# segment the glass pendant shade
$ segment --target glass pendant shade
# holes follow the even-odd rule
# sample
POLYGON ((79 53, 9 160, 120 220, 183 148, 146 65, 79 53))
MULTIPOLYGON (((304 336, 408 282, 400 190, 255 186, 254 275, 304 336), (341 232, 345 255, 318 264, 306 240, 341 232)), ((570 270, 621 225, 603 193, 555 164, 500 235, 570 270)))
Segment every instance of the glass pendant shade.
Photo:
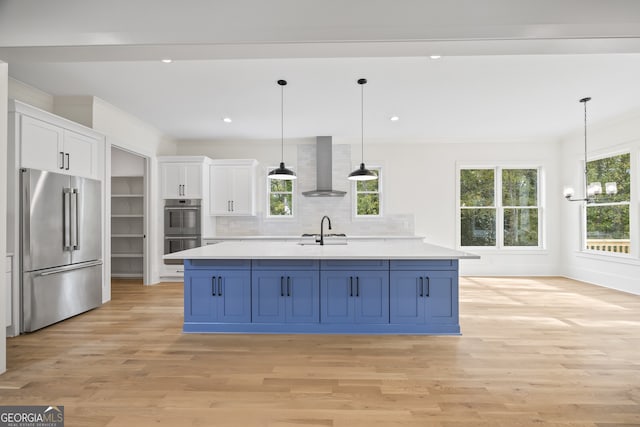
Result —
POLYGON ((279 167, 273 170, 268 173, 268 178, 272 179, 281 180, 293 180, 298 178, 293 171, 285 167, 284 162, 281 162, 279 167))
POLYGON ((362 161, 359 168, 355 170, 348 175, 348 180, 357 181, 366 181, 378 179, 378 176, 373 172, 365 167, 363 154, 364 150, 364 103, 363 99, 364 85, 368 82, 363 77, 356 82, 361 86, 361 149, 362 161))
POLYGON ((281 88, 281 160, 280 164, 278 168, 273 170, 268 173, 268 179, 285 180, 293 180, 297 179, 296 174, 291 170, 285 167, 285 164, 283 159, 284 143, 284 95, 283 91, 286 84, 287 86, 287 80, 278 80, 277 83, 281 88))

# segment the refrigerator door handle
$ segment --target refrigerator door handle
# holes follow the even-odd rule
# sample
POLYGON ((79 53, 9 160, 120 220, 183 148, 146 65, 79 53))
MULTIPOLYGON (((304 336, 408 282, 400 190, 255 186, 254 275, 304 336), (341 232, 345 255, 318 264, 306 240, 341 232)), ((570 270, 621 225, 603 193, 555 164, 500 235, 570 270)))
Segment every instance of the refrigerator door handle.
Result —
POLYGON ((72 224, 70 216, 71 214, 71 210, 70 206, 71 202, 71 196, 72 188, 64 188, 63 193, 63 250, 71 250, 71 224, 72 224))
POLYGON ((75 270, 102 265, 104 263, 101 261, 92 261, 92 262, 77 264, 73 264, 68 266, 52 269, 38 274, 39 277, 46 276, 75 270))
POLYGON ((78 188, 72 188, 70 196, 70 216, 71 218, 70 222, 71 228, 70 233, 71 240, 70 244, 72 250, 79 250, 79 220, 78 215, 79 211, 78 202, 78 188))

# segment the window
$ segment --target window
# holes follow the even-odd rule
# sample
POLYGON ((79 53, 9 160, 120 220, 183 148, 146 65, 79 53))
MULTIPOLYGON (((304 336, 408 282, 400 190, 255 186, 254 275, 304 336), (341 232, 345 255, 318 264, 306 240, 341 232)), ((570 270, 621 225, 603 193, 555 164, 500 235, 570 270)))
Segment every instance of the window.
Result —
POLYGON ((630 175, 630 153, 619 155, 587 162, 587 174, 589 183, 600 182, 602 186, 612 182, 616 183, 617 193, 613 195, 602 195, 592 202, 586 204, 586 250, 592 250, 619 253, 630 253, 630 196, 631 192, 630 175))
POLYGON ((366 181, 355 181, 355 217, 372 217, 381 216, 381 172, 381 168, 370 168, 369 169, 378 176, 378 179, 366 181))
MULTIPOLYGON (((267 185, 268 193, 267 197, 268 203, 268 217, 293 217, 294 211, 294 184, 295 180, 285 180, 267 179, 267 185)), ((269 171, 277 168, 274 167, 269 169, 269 171)))
POLYGON ((539 169, 535 168, 523 169, 497 167, 493 168, 460 169, 460 246, 487 247, 540 247, 540 211, 538 191, 539 169))

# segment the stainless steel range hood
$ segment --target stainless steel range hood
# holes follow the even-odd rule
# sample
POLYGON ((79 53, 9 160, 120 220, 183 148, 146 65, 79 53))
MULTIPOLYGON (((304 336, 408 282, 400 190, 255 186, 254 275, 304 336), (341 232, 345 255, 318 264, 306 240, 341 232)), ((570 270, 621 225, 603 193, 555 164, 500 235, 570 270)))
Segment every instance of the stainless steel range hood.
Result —
POLYGON ((302 193, 304 196, 311 197, 343 197, 347 193, 344 191, 333 190, 332 185, 332 136, 318 136, 316 140, 316 163, 317 173, 316 190, 306 191, 302 193))

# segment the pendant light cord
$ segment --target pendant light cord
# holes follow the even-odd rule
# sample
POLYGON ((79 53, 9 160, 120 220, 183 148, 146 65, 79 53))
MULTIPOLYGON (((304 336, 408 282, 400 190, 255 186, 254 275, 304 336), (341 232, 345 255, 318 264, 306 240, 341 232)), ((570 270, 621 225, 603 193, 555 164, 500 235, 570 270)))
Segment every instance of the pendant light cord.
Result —
POLYGON ((587 165, 588 160, 587 155, 587 102, 592 98, 585 98, 580 101, 584 103, 584 164, 584 174, 585 198, 588 198, 588 169, 587 165))
POLYGON ((283 152, 284 136, 284 85, 281 85, 281 162, 283 162, 283 156, 284 150, 283 152))
POLYGON ((364 163, 364 142, 363 144, 364 136, 364 103, 363 99, 364 95, 364 84, 361 84, 361 155, 362 163, 364 163))

